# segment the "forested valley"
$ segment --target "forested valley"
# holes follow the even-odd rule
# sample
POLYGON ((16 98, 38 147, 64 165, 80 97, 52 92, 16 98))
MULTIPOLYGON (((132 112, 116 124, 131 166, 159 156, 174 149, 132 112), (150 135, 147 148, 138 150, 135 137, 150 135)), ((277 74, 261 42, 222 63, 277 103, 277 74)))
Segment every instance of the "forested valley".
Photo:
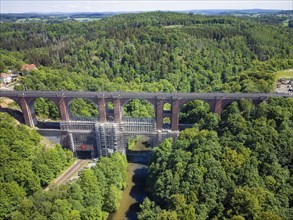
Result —
POLYGON ((64 168, 73 162, 73 153, 68 150, 63 150, 59 144, 54 146, 48 141, 46 142, 36 131, 31 129, 24 125, 18 124, 16 122, 12 117, 5 113, 0 113, 0 147, 1 151, 0 178, 0 189, 1 193, 0 200, 0 219, 5 219, 11 216, 11 212, 15 211, 20 203, 22 202, 25 196, 30 196, 46 187, 64 168))
MULTIPOLYGON (((273 92, 276 71, 293 68, 293 29, 282 25, 282 18, 258 17, 208 16, 167 12, 152 12, 119 15, 85 23, 74 21, 40 21, 25 23, 1 22, 0 43, 0 72, 19 72, 23 63, 36 64, 38 69, 23 74, 15 89, 20 90, 123 91, 172 92, 273 92)), ((293 98, 272 98, 258 105, 254 105, 248 99, 230 104, 220 116, 211 112, 207 103, 197 100, 188 103, 181 108, 180 123, 194 124, 192 128, 182 131, 176 143, 169 139, 154 149, 147 180, 149 197, 142 204, 138 219, 187 219, 293 219, 292 201, 293 195, 292 161, 293 147, 293 98)), ((37 132, 23 125, 17 125, 9 115, 0 113, 0 145, 1 151, 0 178, 0 219, 106 219, 109 213, 118 209, 121 192, 125 187, 127 164, 126 157, 116 152, 110 158, 102 158, 94 168, 84 171, 77 181, 47 191, 43 190, 62 170, 73 162, 73 154, 59 146, 47 146, 37 132)), ((136 99, 123 109, 126 115, 134 117, 154 117, 153 107, 136 99)), ((98 111, 90 101, 79 99, 72 102, 71 111, 74 116, 98 117, 98 111)), ((57 106, 45 99, 38 99, 34 107, 37 115, 42 118, 59 119, 57 106)))
MULTIPOLYGON (((38 69, 23 77, 19 85, 14 89, 23 90, 77 90, 102 91, 193 92, 209 92, 213 91, 230 92, 269 92, 273 90, 274 79, 276 71, 293 67, 293 29, 283 26, 280 18, 268 17, 263 18, 222 16, 208 16, 179 13, 151 12, 145 13, 120 15, 91 22, 37 22, 21 23, 5 22, 1 24, 0 43, 0 71, 11 70, 19 70, 22 63, 33 63, 37 65, 38 69)), ((83 111, 84 115, 95 116, 94 111, 83 111)), ((44 115, 49 115, 43 110, 39 110, 44 115)))
POLYGON ((43 138, 34 130, 24 125, 18 125, 11 116, 5 113, 0 113, 0 146, 1 152, 0 177, 0 219, 29 220, 64 219, 68 220, 89 219, 107 219, 108 213, 116 210, 119 206, 122 192, 126 185, 127 160, 125 156, 117 152, 108 158, 101 158, 99 163, 93 168, 83 171, 79 179, 69 184, 54 187, 47 192, 43 189, 66 167, 73 162, 73 153, 69 150, 62 149, 60 145, 51 146, 52 144, 42 141, 43 138))
POLYGON ((236 220, 253 219, 293 219, 292 205, 293 187, 292 167, 293 151, 293 99, 272 98, 257 106, 246 100, 241 100, 233 103, 224 110, 220 118, 209 110, 208 104, 205 108, 200 101, 195 101, 192 105, 194 110, 190 114, 194 120, 194 127, 183 130, 175 144, 171 139, 165 140, 162 144, 154 149, 151 163, 149 168, 147 181, 149 197, 145 199, 141 206, 142 210, 139 214, 139 220, 160 219, 187 219, 232 219, 236 220))
POLYGON ((146 91, 153 92, 157 91, 200 92, 218 91, 229 92, 267 92, 272 90, 272 82, 275 71, 292 67, 292 29, 278 25, 262 22, 252 18, 241 18, 225 16, 206 16, 175 13, 152 12, 148 13, 114 16, 99 21, 83 23, 79 22, 64 22, 58 23, 32 22, 23 24, 4 22, 1 26, 0 40, 1 56, 0 72, 7 69, 18 70, 22 63, 35 63, 40 70, 24 78, 19 89, 56 90, 125 91, 146 91))

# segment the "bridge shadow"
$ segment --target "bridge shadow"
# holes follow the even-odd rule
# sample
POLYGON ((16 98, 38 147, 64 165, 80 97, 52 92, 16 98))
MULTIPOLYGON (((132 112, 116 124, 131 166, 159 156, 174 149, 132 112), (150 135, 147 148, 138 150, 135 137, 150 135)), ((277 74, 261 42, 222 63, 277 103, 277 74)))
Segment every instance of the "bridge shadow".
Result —
POLYGON ((0 108, 0 112, 4 112, 7 113, 20 123, 24 124, 25 123, 24 119, 23 114, 21 111, 9 108, 0 108))
POLYGON ((48 122, 38 121, 37 125, 36 126, 37 128, 42 129, 60 129, 60 122, 48 122))
POLYGON ((152 152, 147 150, 143 151, 135 151, 127 149, 126 155, 128 162, 132 163, 136 163, 140 164, 149 165, 151 158, 151 156, 152 152))

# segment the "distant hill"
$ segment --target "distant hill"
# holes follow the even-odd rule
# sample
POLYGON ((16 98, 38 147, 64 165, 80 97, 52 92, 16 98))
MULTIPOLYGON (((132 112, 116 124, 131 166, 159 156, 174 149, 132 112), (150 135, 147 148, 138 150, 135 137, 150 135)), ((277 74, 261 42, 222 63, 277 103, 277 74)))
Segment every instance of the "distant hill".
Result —
MULTIPOLYGON (((1 16, 1 21, 15 21, 19 19, 29 19, 27 20, 42 19, 48 20, 55 19, 59 19, 63 20, 65 19, 88 18, 103 18, 115 15, 122 14, 129 14, 142 13, 139 11, 134 12, 74 12, 70 13, 66 12, 42 13, 35 12, 29 13, 3 13, 1 16)), ((281 14, 290 16, 293 12, 292 10, 279 10, 257 9, 246 9, 242 10, 228 9, 208 9, 206 10, 196 10, 176 11, 178 12, 198 14, 205 15, 226 15, 247 16, 254 15, 275 14, 281 14)))
POLYGON ((264 13, 275 13, 281 11, 279 10, 275 10, 257 9, 247 9, 243 10, 227 9, 212 9, 208 10, 189 10, 186 12, 191 12, 195 14, 212 15, 230 14, 235 14, 233 13, 240 14, 247 14, 264 13))
POLYGON ((1 16, 1 21, 16 21, 20 19, 37 20, 41 19, 42 20, 51 20, 58 19, 62 20, 66 19, 85 18, 102 18, 119 14, 121 13, 116 12, 107 12, 103 13, 97 12, 89 13, 85 12, 77 13, 71 13, 58 12, 54 13, 3 13, 1 16))

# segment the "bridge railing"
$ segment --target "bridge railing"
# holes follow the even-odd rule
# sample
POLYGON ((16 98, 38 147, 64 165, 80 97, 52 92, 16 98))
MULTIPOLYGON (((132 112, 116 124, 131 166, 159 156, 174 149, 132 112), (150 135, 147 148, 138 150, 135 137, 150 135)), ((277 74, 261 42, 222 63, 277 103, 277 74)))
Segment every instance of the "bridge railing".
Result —
POLYGON ((70 119, 70 120, 75 121, 99 121, 99 117, 94 117, 80 116, 72 116, 71 114, 70 119))
POLYGON ((65 130, 70 131, 68 130, 85 131, 91 131, 95 129, 95 123, 91 122, 72 121, 63 121, 61 122, 60 123, 60 128, 61 130, 65 130))
POLYGON ((156 120, 153 118, 134 118, 125 116, 123 117, 122 118, 122 123, 156 123, 156 120))

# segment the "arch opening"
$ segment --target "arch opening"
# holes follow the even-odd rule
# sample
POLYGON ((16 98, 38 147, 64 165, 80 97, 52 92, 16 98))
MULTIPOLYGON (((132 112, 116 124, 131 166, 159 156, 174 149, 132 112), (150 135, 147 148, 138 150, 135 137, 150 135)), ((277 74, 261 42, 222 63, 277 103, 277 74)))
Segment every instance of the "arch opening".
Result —
POLYGON ((255 106, 261 103, 259 100, 255 101, 248 99, 241 99, 239 100, 231 101, 224 103, 223 103, 222 107, 223 107, 221 115, 222 120, 226 120, 229 114, 234 114, 238 113, 242 115, 244 118, 248 119, 257 112, 257 107, 255 106))
POLYGON ((154 145, 154 140, 155 139, 150 136, 144 135, 133 135, 129 137, 128 136, 127 141, 126 154, 128 162, 131 163, 149 164, 151 158, 151 154, 152 148, 154 145))
POLYGON ((57 106, 52 100, 45 98, 35 98, 31 104, 31 110, 32 114, 35 114, 36 121, 35 119, 34 122, 35 126, 41 127, 45 126, 45 121, 47 124, 57 122, 55 121, 60 121, 60 112, 57 106))
POLYGON ((152 150, 152 141, 149 137, 142 135, 137 135, 135 136, 131 136, 128 140, 128 142, 127 147, 128 151, 148 151, 152 150))
POLYGON ((171 128, 171 118, 169 117, 164 117, 163 120, 163 129, 165 129, 170 130, 171 128))
POLYGON ((171 103, 167 102, 165 104, 164 102, 163 109, 165 111, 171 111, 171 103))
POLYGON ((110 122, 114 121, 114 103, 111 101, 107 101, 106 104, 106 119, 109 123, 110 122))
POLYGON ((69 110, 70 120, 83 121, 98 121, 99 117, 99 113, 97 104, 96 104, 92 101, 90 99, 82 98, 73 98, 69 103, 69 110))
POLYGON ((206 102, 202 100, 191 100, 182 105, 180 109, 179 118, 179 122, 180 130, 193 126, 198 127, 201 129, 215 129, 218 125, 219 120, 219 116, 215 113, 211 112, 211 108, 209 104, 206 102))
POLYGON ((25 123, 23 114, 20 106, 13 100, 9 98, 5 97, 0 97, 0 112, 5 112, 7 113, 14 118, 20 123, 25 123))
POLYGON ((123 107, 123 117, 130 118, 148 118, 150 119, 155 118, 155 108, 149 101, 142 99, 132 99, 124 104, 122 107, 123 107))

